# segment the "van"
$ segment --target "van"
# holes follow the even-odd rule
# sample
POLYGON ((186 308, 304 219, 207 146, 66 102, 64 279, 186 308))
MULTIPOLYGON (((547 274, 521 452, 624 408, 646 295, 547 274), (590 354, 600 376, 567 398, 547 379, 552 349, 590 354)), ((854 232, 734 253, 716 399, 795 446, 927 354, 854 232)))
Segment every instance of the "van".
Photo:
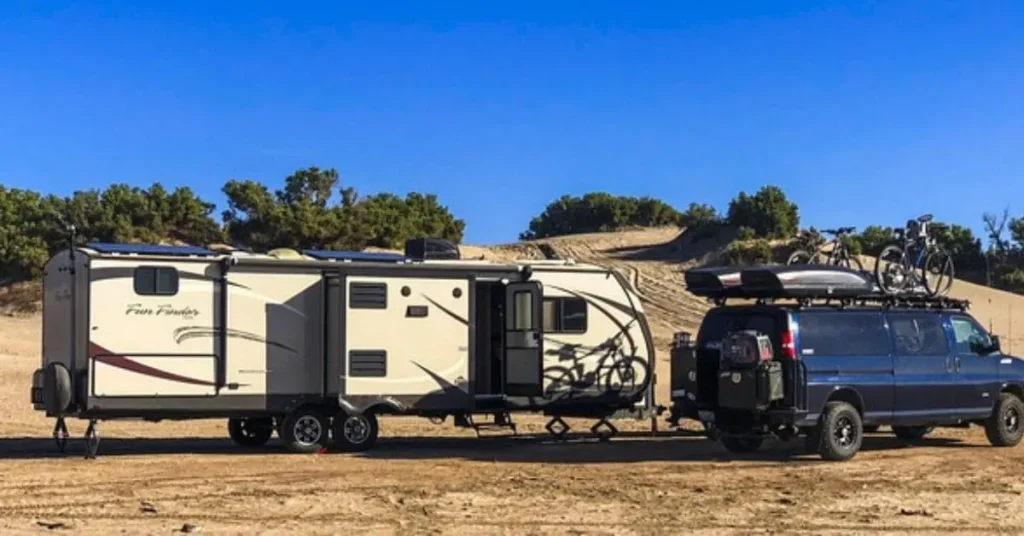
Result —
POLYGON ((752 452, 758 450, 766 437, 805 437, 805 448, 827 460, 849 460, 859 451, 865 430, 886 425, 901 439, 921 439, 936 427, 982 425, 991 444, 998 446, 1017 446, 1024 434, 1019 421, 1024 412, 1024 361, 1002 354, 998 337, 987 332, 967 311, 969 303, 957 300, 864 295, 846 299, 802 297, 788 304, 782 294, 779 299, 758 298, 758 302, 737 305, 720 302, 705 315, 694 341, 685 333, 677 334, 671 353, 672 419, 691 418, 703 423, 709 436, 718 439, 730 452, 752 452), (770 355, 737 360, 735 347, 724 345, 740 336, 762 336, 770 346, 770 355))

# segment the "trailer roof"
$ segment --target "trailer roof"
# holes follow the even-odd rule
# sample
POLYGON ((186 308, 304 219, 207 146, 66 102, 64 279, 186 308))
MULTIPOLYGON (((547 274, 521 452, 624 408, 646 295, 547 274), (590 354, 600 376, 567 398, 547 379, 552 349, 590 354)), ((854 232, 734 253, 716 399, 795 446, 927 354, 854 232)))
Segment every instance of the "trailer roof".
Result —
POLYGON ((352 261, 373 262, 400 262, 411 260, 401 254, 378 252, 371 252, 328 250, 303 250, 301 254, 320 260, 352 261))
POLYGON ((102 254, 123 254, 146 255, 185 256, 217 256, 217 252, 202 247, 192 246, 180 246, 145 244, 129 244, 115 243, 93 242, 86 246, 102 254))

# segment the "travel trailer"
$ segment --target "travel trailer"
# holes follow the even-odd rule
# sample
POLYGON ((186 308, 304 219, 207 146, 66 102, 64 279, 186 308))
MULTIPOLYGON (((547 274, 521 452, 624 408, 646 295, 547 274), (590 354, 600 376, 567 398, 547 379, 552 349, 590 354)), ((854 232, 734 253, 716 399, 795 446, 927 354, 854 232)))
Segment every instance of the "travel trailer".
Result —
POLYGON ((558 436, 568 429, 561 416, 599 418, 592 431, 604 440, 616 431, 608 419, 628 415, 644 419, 655 409, 652 338, 638 295, 622 275, 603 267, 562 260, 526 260, 504 263, 462 259, 457 247, 444 240, 417 239, 408 241, 405 254, 279 249, 265 254, 191 247, 96 243, 60 251, 45 264, 42 367, 34 373, 31 395, 34 408, 56 419, 54 435, 62 451, 68 438, 65 417, 87 419, 87 457, 95 456, 99 439, 95 425, 99 420, 227 418, 230 437, 239 445, 263 446, 275 432, 292 452, 314 452, 331 444, 343 451, 365 450, 375 442, 380 414, 417 415, 439 422, 451 415, 458 426, 506 426, 515 431, 510 412, 541 412, 552 417, 547 429, 558 436), (494 421, 474 423, 473 416, 488 416, 494 421))

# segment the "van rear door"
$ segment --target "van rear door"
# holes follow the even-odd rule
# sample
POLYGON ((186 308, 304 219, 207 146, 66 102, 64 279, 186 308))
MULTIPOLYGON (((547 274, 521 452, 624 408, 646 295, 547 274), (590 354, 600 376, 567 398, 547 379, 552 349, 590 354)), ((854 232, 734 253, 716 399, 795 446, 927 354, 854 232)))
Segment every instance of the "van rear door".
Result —
MULTIPOLYGON (((721 307, 710 311, 705 317, 697 336, 696 351, 698 383, 697 404, 699 408, 712 408, 717 402, 717 374, 722 340, 730 331, 752 330, 768 336, 771 340, 775 356, 781 355, 781 334, 788 322, 787 312, 783 309, 767 307, 721 307)), ((791 388, 794 368, 792 362, 783 361, 783 373, 786 385, 785 404, 793 405, 792 392, 791 388)))

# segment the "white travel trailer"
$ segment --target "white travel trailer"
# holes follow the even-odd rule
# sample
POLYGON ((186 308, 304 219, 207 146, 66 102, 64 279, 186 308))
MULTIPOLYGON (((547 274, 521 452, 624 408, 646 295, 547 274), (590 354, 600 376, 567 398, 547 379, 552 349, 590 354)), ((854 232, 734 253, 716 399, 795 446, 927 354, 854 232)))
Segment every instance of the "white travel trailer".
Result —
POLYGON ((64 417, 87 419, 88 456, 95 456, 98 443, 96 421, 111 419, 166 419, 227 418, 230 438, 242 446, 264 445, 275 431, 291 451, 312 452, 332 443, 341 450, 364 450, 376 440, 379 414, 419 415, 438 421, 451 415, 457 425, 478 427, 472 416, 493 415, 492 425, 512 427, 510 411, 531 411, 553 416, 547 430, 558 436, 568 429, 561 416, 599 418, 592 431, 604 440, 616 431, 607 418, 629 415, 645 419, 655 407, 652 339, 640 300, 631 285, 613 270, 566 260, 499 262, 461 260, 457 247, 445 241, 419 238, 408 242, 405 255, 355 252, 274 250, 266 255, 192 247, 110 244, 91 244, 59 252, 45 264, 42 367, 34 374, 31 394, 34 408, 56 418, 54 436, 62 451, 68 438, 64 417))

